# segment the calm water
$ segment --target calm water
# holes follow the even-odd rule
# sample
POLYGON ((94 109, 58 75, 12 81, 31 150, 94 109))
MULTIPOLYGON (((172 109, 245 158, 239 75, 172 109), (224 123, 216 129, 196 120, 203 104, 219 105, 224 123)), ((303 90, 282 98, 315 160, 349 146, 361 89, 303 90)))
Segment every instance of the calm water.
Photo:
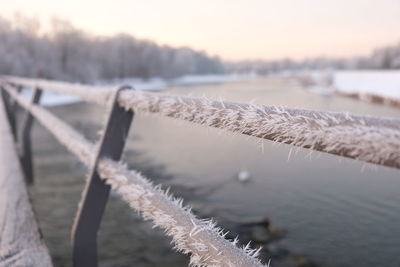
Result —
MULTIPOLYGON (((194 126, 189 123, 153 116, 137 115, 133 124, 125 160, 134 168, 141 170, 157 182, 170 185, 174 193, 185 198, 201 216, 212 216, 227 228, 235 228, 240 222, 255 221, 268 216, 275 227, 285 230, 287 234, 285 238, 267 247, 271 249, 284 249, 305 257, 322 266, 367 266, 400 267, 400 170, 374 166, 321 153, 310 153, 306 150, 295 151, 288 157, 291 146, 277 145, 254 138, 229 134, 215 129, 194 126), (248 183, 237 182, 237 173, 244 169, 252 175, 248 183)), ((37 183, 32 189, 34 202, 45 237, 57 266, 70 266, 70 246, 68 240, 69 231, 82 186, 85 169, 40 127, 35 127, 35 143, 37 183)), ((187 266, 187 258, 173 252, 161 232, 154 230, 116 197, 112 195, 103 223, 99 241, 101 266, 187 266)), ((322 110, 345 111, 361 114, 400 117, 400 110, 336 96, 323 96, 310 93, 300 88, 294 81, 280 78, 220 84, 170 88, 170 93, 218 98, 234 101, 281 105, 322 110)), ((94 139, 103 117, 103 110, 92 106, 74 105, 54 109, 58 115, 94 139)), ((286 266, 283 260, 276 259, 274 266, 286 266)))

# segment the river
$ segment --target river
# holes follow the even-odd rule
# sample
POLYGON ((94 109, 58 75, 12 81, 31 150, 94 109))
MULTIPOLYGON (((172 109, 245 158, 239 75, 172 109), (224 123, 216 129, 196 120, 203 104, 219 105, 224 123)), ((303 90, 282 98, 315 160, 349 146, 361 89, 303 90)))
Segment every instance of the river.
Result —
MULTIPOLYGON (((272 266, 365 266, 398 267, 400 263, 400 170, 376 166, 317 152, 311 153, 306 149, 293 150, 289 145, 278 145, 252 137, 237 135, 153 115, 136 114, 124 158, 132 168, 138 169, 154 181, 171 187, 173 193, 184 198, 201 217, 213 217, 226 229, 238 232, 242 223, 258 221, 268 217, 273 227, 281 229, 286 234, 283 238, 270 244, 264 244, 267 258, 272 257, 272 266), (237 179, 239 172, 247 172, 250 178, 244 183, 237 179)), ((69 233, 84 181, 85 168, 40 126, 35 125, 33 139, 36 181, 31 189, 32 197, 40 225, 56 266, 71 266, 71 248, 69 240, 69 233)), ((303 89, 295 79, 280 77, 212 84, 188 86, 174 86, 167 89, 168 93, 181 95, 204 96, 215 99, 321 110, 342 111, 379 116, 400 117, 400 109, 362 102, 358 100, 332 95, 319 95, 303 89)), ((172 251, 169 244, 170 240, 164 237, 162 232, 153 228, 112 193, 99 234, 99 250, 100 266, 187 266, 188 258, 172 251)), ((94 141, 105 116, 104 108, 76 103, 52 108, 55 113, 94 141)))

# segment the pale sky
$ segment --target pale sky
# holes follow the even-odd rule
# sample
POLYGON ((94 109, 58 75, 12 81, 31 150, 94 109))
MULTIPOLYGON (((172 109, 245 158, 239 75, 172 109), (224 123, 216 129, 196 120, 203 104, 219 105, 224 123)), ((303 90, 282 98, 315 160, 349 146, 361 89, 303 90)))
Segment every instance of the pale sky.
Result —
POLYGON ((175 46, 188 46, 230 60, 253 59, 278 59, 286 57, 301 59, 308 57, 325 56, 337 57, 368 54, 374 48, 400 42, 400 0, 197 0, 115 0, 111 1, 99 0, 70 0, 66 1, 44 0, 0 0, 0 16, 11 16, 15 11, 30 16, 37 16, 45 21, 54 16, 69 20, 76 26, 97 35, 110 35, 123 32, 131 34, 137 37, 150 39, 160 43, 175 46))

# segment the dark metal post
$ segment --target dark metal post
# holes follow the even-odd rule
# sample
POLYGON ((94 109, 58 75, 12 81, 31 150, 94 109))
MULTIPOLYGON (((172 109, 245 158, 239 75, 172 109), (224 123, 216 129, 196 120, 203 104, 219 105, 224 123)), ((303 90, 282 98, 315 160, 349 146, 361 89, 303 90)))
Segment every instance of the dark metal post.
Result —
MULTIPOLYGON (((27 184, 33 184, 33 172, 31 152, 31 137, 30 135, 33 124, 33 118, 32 114, 28 111, 26 111, 24 120, 22 125, 20 134, 17 141, 18 141, 21 165, 22 165, 26 180, 27 184)), ((42 89, 36 88, 33 92, 31 103, 34 105, 39 103, 42 93, 42 89)))
POLYGON ((97 171, 97 163, 102 158, 109 158, 116 161, 120 159, 128 134, 131 122, 134 115, 132 111, 126 111, 118 104, 118 96, 120 91, 132 88, 125 86, 120 88, 116 91, 107 124, 105 126, 103 134, 98 145, 98 149, 96 158, 89 172, 89 176, 82 195, 81 203, 72 231, 73 255, 73 265, 76 267, 94 267, 98 265, 97 258, 97 234, 105 208, 108 199, 110 187, 101 180, 97 171))
MULTIPOLYGON (((11 98, 10 101, 11 101, 10 104, 10 108, 12 113, 16 115, 14 116, 17 117, 17 111, 18 105, 17 101, 13 98, 11 98)), ((17 92, 20 93, 23 89, 23 87, 21 86, 15 85, 17 86, 13 86, 16 87, 17 92)), ((17 133, 17 129, 16 127, 16 131, 17 133)))

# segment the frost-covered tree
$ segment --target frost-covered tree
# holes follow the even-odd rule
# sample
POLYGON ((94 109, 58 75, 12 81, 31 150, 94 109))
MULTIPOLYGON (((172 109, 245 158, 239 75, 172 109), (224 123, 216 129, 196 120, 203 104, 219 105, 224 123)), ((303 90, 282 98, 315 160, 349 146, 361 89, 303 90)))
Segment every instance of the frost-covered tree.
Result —
POLYGON ((226 62, 226 69, 228 72, 247 73, 255 73, 263 75, 287 70, 296 70, 303 69, 307 70, 320 69, 400 69, 400 43, 397 45, 378 49, 372 52, 370 56, 347 58, 342 58, 336 59, 320 57, 307 59, 300 61, 295 61, 288 59, 273 61, 250 61, 226 62))
POLYGON ((151 41, 138 39, 126 34, 120 34, 108 37, 93 36, 77 28, 65 21, 57 19, 52 19, 50 31, 43 33, 38 20, 33 18, 16 15, 11 21, 0 17, 0 74, 4 74, 84 82, 90 83, 98 79, 107 79, 131 77, 140 77, 144 78, 155 77, 171 78, 187 74, 196 74, 219 73, 224 72, 224 66, 220 59, 189 48, 175 48, 167 46, 163 46, 151 41))

